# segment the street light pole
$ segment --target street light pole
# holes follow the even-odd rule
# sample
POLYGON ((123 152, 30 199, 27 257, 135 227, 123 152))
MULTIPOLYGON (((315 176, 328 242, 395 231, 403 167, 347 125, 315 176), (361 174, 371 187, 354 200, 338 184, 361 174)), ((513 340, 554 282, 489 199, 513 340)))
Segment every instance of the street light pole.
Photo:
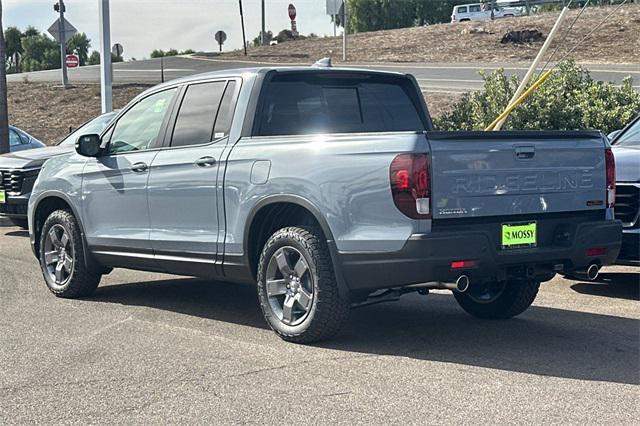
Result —
POLYGON ((58 4, 59 12, 59 19, 60 49, 61 59, 62 81, 62 86, 65 88, 69 86, 67 69, 66 62, 66 36, 65 32, 66 30, 64 18, 65 6, 63 0, 59 0, 58 4))
POLYGON ((102 113, 112 112, 112 69, 110 31, 110 11, 109 0, 97 0, 101 3, 99 9, 100 27, 101 59, 100 63, 101 83, 101 95, 102 113))

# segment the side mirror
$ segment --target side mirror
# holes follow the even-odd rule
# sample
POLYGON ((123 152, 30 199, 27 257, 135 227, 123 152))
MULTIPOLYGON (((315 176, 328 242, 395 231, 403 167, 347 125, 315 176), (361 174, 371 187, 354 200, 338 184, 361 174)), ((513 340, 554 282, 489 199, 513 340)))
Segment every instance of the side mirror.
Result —
POLYGON ((76 142, 75 148, 77 153, 83 156, 90 157, 96 157, 100 154, 101 148, 101 140, 99 134, 90 134, 88 135, 83 135, 78 138, 76 142))
POLYGON ((612 141, 620 134, 621 130, 616 130, 608 134, 608 137, 609 141, 612 141))

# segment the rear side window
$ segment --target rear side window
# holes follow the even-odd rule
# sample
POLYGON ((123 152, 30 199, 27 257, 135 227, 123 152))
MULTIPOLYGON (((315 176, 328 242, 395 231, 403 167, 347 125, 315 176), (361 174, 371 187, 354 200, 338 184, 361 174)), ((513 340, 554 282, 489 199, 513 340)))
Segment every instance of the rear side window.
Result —
POLYGON ((175 147, 208 143, 214 140, 214 126, 226 85, 226 81, 215 82, 189 85, 182 101, 178 115, 176 119, 172 139, 171 146, 175 147))
POLYGON ((236 100, 235 96, 236 92, 236 81, 230 81, 225 91, 221 104, 217 119, 215 124, 214 133, 215 138, 227 136, 230 130, 235 109, 236 104, 236 100))
POLYGON ((286 73, 278 75, 264 85, 254 134, 258 136, 293 135, 332 133, 389 132, 400 131, 421 131, 425 129, 414 86, 408 78, 368 74, 344 74, 330 71, 316 74, 306 73, 286 73))
POLYGON ((467 13, 467 8, 466 6, 462 6, 457 8, 457 13, 463 14, 461 13, 467 13))
POLYGON ((20 145, 24 143, 21 138, 17 131, 10 129, 9 132, 9 136, 10 146, 16 146, 20 145))

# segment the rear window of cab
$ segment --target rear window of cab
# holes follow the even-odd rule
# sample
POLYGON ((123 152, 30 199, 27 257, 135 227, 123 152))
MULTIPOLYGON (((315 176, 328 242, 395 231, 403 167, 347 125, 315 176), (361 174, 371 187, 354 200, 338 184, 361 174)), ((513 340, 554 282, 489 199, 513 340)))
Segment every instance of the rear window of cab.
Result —
POLYGON ((331 71, 314 73, 278 73, 265 82, 260 98, 254 129, 253 136, 278 136, 316 134, 414 131, 418 132, 426 130, 423 108, 421 107, 416 88, 411 80, 403 76, 331 71))

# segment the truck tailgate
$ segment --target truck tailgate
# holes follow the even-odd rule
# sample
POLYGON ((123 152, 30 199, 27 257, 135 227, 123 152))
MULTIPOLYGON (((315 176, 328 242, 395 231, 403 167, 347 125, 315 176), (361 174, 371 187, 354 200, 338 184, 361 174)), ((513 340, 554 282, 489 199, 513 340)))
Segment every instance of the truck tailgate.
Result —
POLYGON ((604 140, 599 132, 428 132, 432 158, 432 206, 434 219, 515 215, 604 209, 606 186, 604 140))

